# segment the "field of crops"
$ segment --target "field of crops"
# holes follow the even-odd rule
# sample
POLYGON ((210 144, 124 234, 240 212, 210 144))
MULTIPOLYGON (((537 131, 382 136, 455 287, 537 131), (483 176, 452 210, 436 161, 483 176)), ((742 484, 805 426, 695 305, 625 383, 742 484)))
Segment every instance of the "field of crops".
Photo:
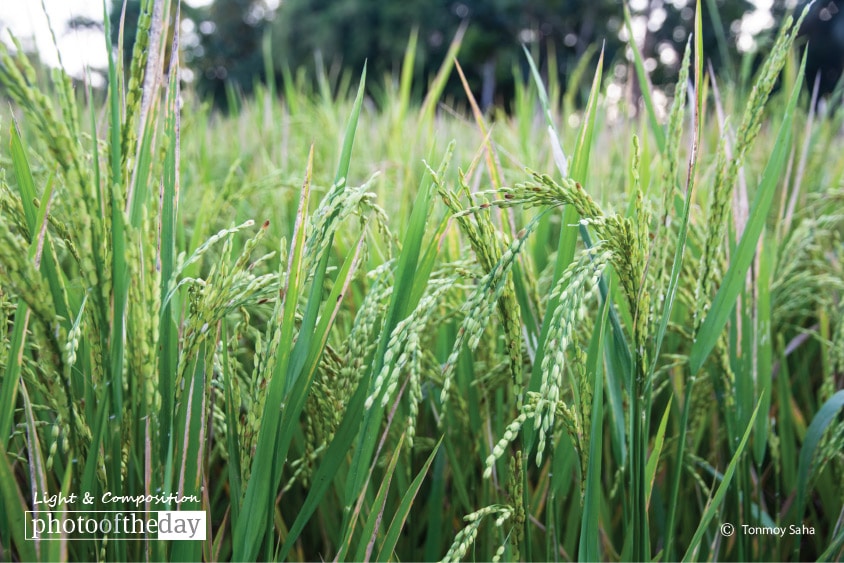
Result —
POLYGON ((142 21, 130 69, 112 58, 107 95, 73 83, 58 70, 49 78, 0 43, 0 93, 3 97, 0 185, 0 561, 193 560, 513 561, 834 560, 844 557, 844 170, 841 101, 815 112, 790 19, 772 42, 764 63, 740 85, 713 79, 697 40, 689 43, 673 98, 662 112, 637 52, 634 65, 644 99, 638 115, 606 92, 615 85, 588 56, 563 88, 526 52, 532 73, 517 89, 511 113, 481 114, 469 92, 460 100, 440 99, 445 81, 463 74, 450 55, 419 101, 413 99, 414 37, 397 77, 321 76, 315 90, 287 75, 282 92, 263 86, 248 100, 231 93, 229 113, 219 113, 180 88, 176 35, 166 19, 148 15, 142 21), (203 511, 205 541, 158 541, 156 535, 105 529, 95 510, 116 514, 203 511), (377 100, 364 96, 364 81, 379 85, 377 100))

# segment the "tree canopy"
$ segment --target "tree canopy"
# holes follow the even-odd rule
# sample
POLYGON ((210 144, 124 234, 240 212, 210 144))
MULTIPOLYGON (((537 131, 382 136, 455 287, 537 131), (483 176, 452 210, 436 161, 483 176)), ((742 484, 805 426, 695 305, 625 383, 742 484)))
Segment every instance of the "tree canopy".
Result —
MULTIPOLYGON (((589 45, 603 46, 605 62, 623 76, 630 56, 622 2, 615 0, 407 0, 400 2, 369 0, 216 0, 201 8, 185 7, 182 30, 186 59, 199 93, 223 103, 228 85, 248 94, 256 82, 266 80, 266 69, 262 47, 265 38, 270 39, 276 78, 285 75, 281 69, 302 70, 313 79, 318 68, 359 72, 365 61, 375 77, 396 76, 414 29, 419 35, 414 69, 422 85, 439 68, 459 27, 466 26, 458 58, 481 105, 510 103, 514 81, 526 71, 522 45, 538 55, 545 73, 556 73, 562 84, 584 55, 594 54, 589 45)), ((629 3, 635 38, 646 58, 645 63, 655 84, 667 84, 676 78, 677 66, 690 34, 694 15, 693 0, 633 0, 629 3)), ((743 21, 754 6, 747 0, 704 0, 704 47, 717 71, 735 72, 743 21)), ((811 38, 809 69, 811 75, 823 68, 822 85, 827 91, 840 78, 842 45, 835 44, 838 28, 844 29, 840 7, 843 0, 817 3, 802 32, 811 38)), ((125 41, 130 45, 142 1, 128 0, 126 6, 125 41)), ((111 16, 115 44, 123 0, 113 0, 111 16)), ((772 14, 780 18, 785 13, 785 0, 776 0, 772 14)), ((456 82, 447 86, 447 94, 459 95, 460 85, 456 82)), ((381 87, 378 78, 370 83, 381 87)))

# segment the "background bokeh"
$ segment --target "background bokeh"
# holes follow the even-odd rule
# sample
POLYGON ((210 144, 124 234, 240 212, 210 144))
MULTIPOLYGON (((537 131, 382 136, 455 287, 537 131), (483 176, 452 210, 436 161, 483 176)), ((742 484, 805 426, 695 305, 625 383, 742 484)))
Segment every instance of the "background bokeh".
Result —
MULTIPOLYGON (((451 40, 465 27, 459 58, 481 107, 487 108, 494 104, 507 110, 514 94, 514 81, 526 73, 522 44, 544 63, 543 73, 557 73, 562 85, 584 55, 597 61, 597 51, 603 46, 606 66, 620 85, 629 83, 635 91, 636 81, 627 81, 632 53, 624 45, 628 39, 622 3, 615 0, 415 0, 396 2, 371 0, 188 0, 181 5, 181 37, 188 71, 184 75, 199 93, 225 108, 227 87, 249 95, 257 82, 266 82, 269 71, 274 81, 299 80, 298 87, 313 85, 320 73, 336 77, 347 71, 356 76, 366 60, 371 73, 380 78, 370 82, 370 91, 377 103, 383 75, 395 79, 412 32, 418 34, 416 70, 422 77, 431 76, 441 64, 451 40)), ((704 45, 714 70, 737 83, 756 67, 782 17, 806 3, 795 0, 704 0, 704 45)), ((656 87, 670 84, 676 77, 680 56, 689 37, 694 8, 689 0, 634 0, 629 2, 635 38, 646 58, 644 62, 656 87)), ((45 1, 66 69, 81 78, 83 65, 93 68, 92 80, 99 84, 104 67, 102 4, 96 0, 45 1)), ((844 23, 841 0, 816 2, 802 29, 803 41, 809 42, 808 85, 820 73, 821 92, 831 92, 840 77, 844 53, 844 23)), ((25 49, 38 52, 49 66, 58 63, 40 3, 29 2, 4 8, 0 23, 20 38, 25 49)), ((125 1, 124 43, 132 45, 141 0, 125 1)), ((117 45, 124 0, 107 0, 113 45, 117 45)), ((462 99, 462 89, 454 77, 445 93, 462 99)))

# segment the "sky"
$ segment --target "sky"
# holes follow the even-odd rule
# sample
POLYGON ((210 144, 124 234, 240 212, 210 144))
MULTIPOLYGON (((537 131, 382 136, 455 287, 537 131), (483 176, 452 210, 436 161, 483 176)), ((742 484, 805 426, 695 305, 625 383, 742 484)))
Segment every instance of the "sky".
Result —
MULTIPOLYGON (((8 28, 27 47, 33 46, 33 40, 44 62, 52 66, 58 66, 59 59, 50 34, 50 28, 42 6, 42 2, 50 18, 65 71, 74 76, 81 76, 86 66, 102 68, 107 65, 105 41, 100 31, 69 31, 66 23, 74 17, 83 16, 102 22, 103 0, 0 0, 0 25, 2 40, 8 43, 8 28)), ((746 17, 742 27, 743 35, 739 40, 740 46, 747 47, 752 46, 752 37, 769 25, 770 16, 767 10, 773 0, 753 0, 757 7, 757 12, 746 17)), ((188 0, 189 4, 196 6, 210 3, 211 0, 188 0)), ((684 4, 686 0, 668 0, 673 4, 684 4)))
MULTIPOLYGON (((51 66, 58 66, 59 58, 50 31, 51 24, 63 65, 68 73, 74 76, 82 75, 87 65, 93 68, 104 68, 107 64, 107 54, 105 40, 101 31, 70 31, 67 27, 67 22, 75 17, 83 16, 102 22, 104 5, 103 0, 0 0, 0 37, 4 42, 9 43, 9 30, 27 47, 36 47, 45 63, 51 66), (45 12, 49 15, 49 25, 45 12)), ((212 0, 191 0, 187 3, 193 6, 208 4, 212 0)))
MULTIPOLYGON (((102 33, 97 31, 68 31, 66 22, 75 16, 83 16, 102 21, 103 7, 102 0, 42 0, 50 18, 65 69, 72 75, 78 75, 87 64, 93 67, 103 67, 107 64, 105 43, 102 33)), ((2 32, 3 40, 8 42, 8 29, 26 46, 33 46, 33 41, 45 63, 54 66, 58 66, 58 56, 53 45, 48 22, 39 0, 0 0, 0 20, 5 28, 2 32)))

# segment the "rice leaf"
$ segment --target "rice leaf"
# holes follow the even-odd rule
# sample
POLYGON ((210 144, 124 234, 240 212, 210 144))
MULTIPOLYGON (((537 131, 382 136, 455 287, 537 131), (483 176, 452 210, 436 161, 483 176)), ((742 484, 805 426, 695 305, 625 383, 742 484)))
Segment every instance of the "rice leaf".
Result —
POLYGON ((32 514, 24 514, 27 504, 19 487, 4 444, 0 441, 0 487, 2 504, 8 526, 7 533, 22 560, 37 561, 36 548, 37 544, 30 539, 25 534, 26 529, 32 530, 32 514))
POLYGON ((601 368, 603 352, 602 348, 604 341, 603 333, 606 327, 610 302, 605 300, 602 307, 600 319, 595 326, 587 355, 587 373, 594 374, 591 429, 589 448, 589 463, 587 471, 581 525, 578 555, 579 561, 596 561, 604 558, 600 551, 600 531, 601 509, 600 504, 603 487, 601 476, 603 440, 603 372, 601 368))
POLYGON ((387 497, 404 442, 405 434, 403 433, 400 437, 387 467, 372 505, 370 514, 362 529, 361 534, 362 538, 354 557, 354 561, 369 561, 381 528, 387 497))
POLYGON ((673 397, 671 397, 662 417, 656 434, 654 440, 654 445, 651 453, 648 459, 646 470, 647 492, 647 503, 650 507, 651 495, 653 491, 654 481, 662 450, 665 438, 673 397))
POLYGON ((773 150, 756 193, 750 212, 746 228, 731 261, 721 286, 716 295, 708 312, 701 325, 689 356, 690 371, 695 374, 699 371, 715 344, 730 315, 738 295, 744 286, 746 273, 753 259, 757 247, 757 243, 765 224, 772 203, 776 185, 779 180, 791 144, 792 126, 794 112, 801 89, 806 59, 804 55, 797 81, 794 86, 784 114, 773 150))
MULTIPOLYGON (((251 473, 273 476, 280 470, 273 470, 276 463, 276 451, 279 445, 281 415, 278 407, 284 400, 285 378, 293 343, 295 315, 302 277, 302 263, 305 238, 305 220, 310 192, 310 185, 313 163, 313 149, 311 149, 306 176, 302 190, 286 273, 286 283, 281 295, 280 303, 276 308, 277 324, 281 331, 278 343, 280 358, 268 387, 265 411, 260 430, 251 473)), ((271 502, 274 498, 278 484, 256 479, 248 482, 241 511, 246 514, 261 515, 264 519, 264 526, 259 526, 247 519, 239 519, 233 531, 233 557, 238 560, 257 559, 261 541, 269 531, 272 511, 271 502)), ((285 433, 290 435, 292 428, 285 433)))
POLYGON ((710 523, 719 510, 726 494, 739 461, 744 453, 745 446, 752 432, 755 419, 759 412, 760 400, 752 414, 749 423, 735 452, 727 468, 724 472, 723 477, 700 519, 700 523, 694 535, 682 560, 687 561, 695 560, 701 543, 710 523))
POLYGON ((812 464, 818 446, 825 432, 836 419, 844 407, 844 390, 840 390, 825 402, 817 412, 807 430, 799 455, 799 463, 797 475, 797 496, 793 511, 793 522, 798 524, 802 523, 802 518, 806 503, 810 482, 813 477, 812 464))
POLYGON ((417 495, 432 463, 436 457, 443 439, 441 436, 418 473, 406 490, 396 511, 394 514, 386 534, 376 557, 376 561, 384 561, 393 557, 394 550, 417 495))

